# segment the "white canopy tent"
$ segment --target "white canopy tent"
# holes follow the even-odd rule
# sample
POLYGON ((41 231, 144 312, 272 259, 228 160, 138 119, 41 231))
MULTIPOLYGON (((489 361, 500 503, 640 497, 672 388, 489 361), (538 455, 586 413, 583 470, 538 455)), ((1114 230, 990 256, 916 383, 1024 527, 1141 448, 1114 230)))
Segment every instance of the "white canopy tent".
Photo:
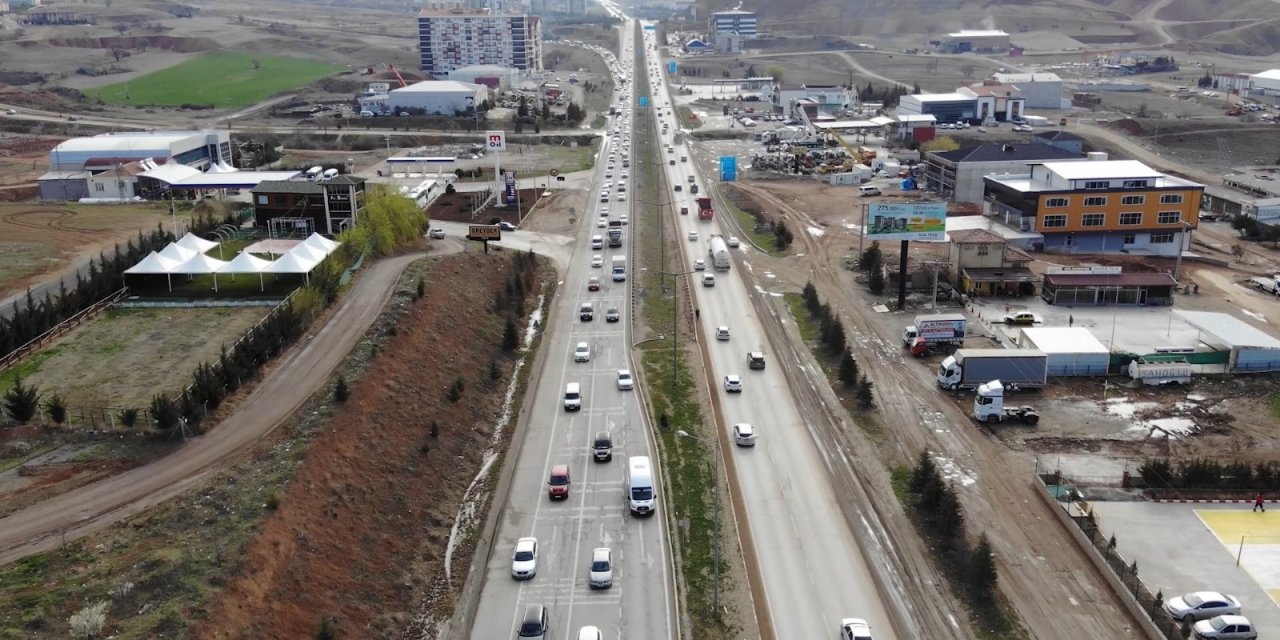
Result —
POLYGON ((303 243, 316 248, 322 249, 326 255, 334 250, 342 244, 328 239, 317 233, 312 233, 309 237, 304 240, 303 243))
POLYGON ((203 239, 189 232, 176 242, 179 246, 201 253, 205 253, 214 248, 219 246, 219 243, 203 239))
POLYGON ((312 261, 317 263, 327 256, 328 251, 323 250, 304 243, 298 243, 284 255, 295 255, 307 261, 312 261))
POLYGON ((217 278, 217 274, 219 270, 229 264, 201 253, 192 257, 183 263, 173 268, 172 273, 191 275, 213 274, 214 291, 218 291, 217 278))
POLYGON ((165 274, 168 284, 168 289, 172 292, 171 275, 174 272, 173 268, 177 267, 179 263, 169 259, 154 251, 138 263, 123 272, 127 275, 148 275, 165 274))
POLYGON ((228 262, 221 268, 219 272, 232 274, 233 282, 235 274, 246 273, 259 275, 260 283, 260 291, 265 291, 265 285, 263 275, 272 262, 258 257, 246 251, 244 251, 228 262))
POLYGON ((198 252, 175 243, 171 243, 162 249, 158 254, 178 264, 185 262, 195 256, 198 252))
POLYGON ((276 274, 287 273, 295 274, 300 273, 305 274, 306 281, 309 285, 309 273, 319 262, 319 260, 307 260, 297 254, 291 253, 286 253, 280 258, 272 262, 263 272, 276 274))

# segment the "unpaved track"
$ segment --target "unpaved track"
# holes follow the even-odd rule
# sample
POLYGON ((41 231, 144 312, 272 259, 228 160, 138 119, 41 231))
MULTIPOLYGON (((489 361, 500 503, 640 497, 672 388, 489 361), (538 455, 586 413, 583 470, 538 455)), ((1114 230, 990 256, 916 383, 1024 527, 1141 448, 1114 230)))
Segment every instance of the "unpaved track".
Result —
POLYGON ((41 552, 110 525, 185 492, 233 464, 293 414, 312 395, 324 385, 332 371, 343 360, 382 311, 403 269, 426 253, 394 257, 373 263, 358 279, 326 323, 315 333, 308 333, 283 358, 272 372, 250 393, 238 410, 216 426, 211 432, 188 441, 179 450, 155 462, 48 500, 0 519, 0 564, 5 564, 34 553, 41 552))
MULTIPOLYGON (((831 255, 829 235, 816 239, 804 230, 804 226, 820 228, 814 220, 765 189, 741 183, 737 185, 770 210, 785 213, 803 247, 806 262, 794 274, 800 278, 810 275, 822 298, 838 309, 864 373, 874 382, 881 422, 904 457, 911 462, 923 448, 955 461, 957 467, 976 478, 974 485, 956 485, 963 502, 969 532, 987 534, 996 553, 1002 590, 1035 638, 1122 638, 1135 636, 1135 625, 1107 587, 1103 578, 1035 496, 1030 466, 983 433, 948 395, 936 389, 931 369, 906 359, 893 337, 883 338, 867 302, 852 292, 853 275, 840 269, 841 255, 831 255)), ((886 247, 886 260, 896 261, 896 246, 886 247)))

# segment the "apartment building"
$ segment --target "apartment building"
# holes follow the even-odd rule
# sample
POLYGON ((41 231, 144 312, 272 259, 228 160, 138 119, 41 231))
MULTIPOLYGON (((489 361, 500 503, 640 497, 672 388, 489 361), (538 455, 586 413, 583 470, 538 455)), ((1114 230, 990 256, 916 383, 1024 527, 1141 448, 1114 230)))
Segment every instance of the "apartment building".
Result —
POLYGON ((758 17, 755 12, 739 10, 725 10, 711 13, 709 28, 711 34, 733 33, 748 39, 752 39, 758 37, 758 17))
POLYGON ((1173 257, 1189 247, 1191 232, 1196 228, 1204 185, 1161 173, 1138 161, 1106 159, 1106 153, 1091 153, 1085 162, 1047 162, 1029 165, 1030 173, 984 176, 985 195, 994 216, 1005 224, 1024 232, 1034 232, 1043 236, 1036 249, 1072 253, 1096 253, 1119 252, 1173 257))
POLYGON ((459 68, 476 65, 492 65, 524 71, 542 71, 542 51, 541 20, 538 16, 491 14, 487 9, 478 9, 455 3, 428 3, 422 10, 418 18, 421 69, 436 79, 449 79, 449 74, 459 68))

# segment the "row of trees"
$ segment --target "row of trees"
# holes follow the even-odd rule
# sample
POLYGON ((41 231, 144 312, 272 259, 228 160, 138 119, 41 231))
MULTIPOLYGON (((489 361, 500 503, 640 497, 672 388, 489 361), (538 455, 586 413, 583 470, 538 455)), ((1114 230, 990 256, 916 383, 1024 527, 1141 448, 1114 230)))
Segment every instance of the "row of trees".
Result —
MULTIPOLYGON (((142 232, 123 246, 117 244, 109 256, 105 251, 76 273, 74 286, 68 289, 65 282, 60 283, 58 293, 48 292, 38 301, 29 288, 24 300, 14 302, 8 318, 0 318, 0 355, 7 354, 26 344, 60 323, 91 306, 124 286, 124 270, 132 266, 154 250, 158 251, 175 239, 171 233, 158 226, 149 232, 142 232)), ((197 234, 206 232, 227 221, 203 215, 193 222, 192 231, 197 234)))
POLYGON ((859 257, 856 266, 858 271, 867 275, 869 290, 875 295, 883 295, 886 289, 886 284, 884 273, 883 254, 877 241, 873 241, 862 253, 859 257))
POLYGON ((979 617, 998 612, 997 601, 997 589, 998 575, 992 548, 985 534, 980 536, 977 543, 971 545, 968 540, 965 520, 957 493, 952 485, 948 483, 927 451, 922 451, 912 471, 908 488, 910 499, 907 505, 917 526, 939 556, 939 565, 948 575, 956 589, 976 611, 979 617))
POLYGON ((1196 489, 1211 489, 1243 491, 1280 491, 1280 462, 1273 461, 1259 462, 1252 464, 1240 461, 1224 463, 1200 458, 1173 462, 1167 459, 1146 460, 1137 471, 1149 488, 1196 489))
POLYGON ((821 301, 813 284, 809 282, 804 287, 802 297, 806 310, 810 317, 819 321, 819 340, 823 355, 829 358, 840 357, 838 379, 848 388, 854 389, 858 407, 864 410, 874 409, 873 384, 864 374, 860 375, 854 356, 848 344, 844 326, 828 304, 821 301))

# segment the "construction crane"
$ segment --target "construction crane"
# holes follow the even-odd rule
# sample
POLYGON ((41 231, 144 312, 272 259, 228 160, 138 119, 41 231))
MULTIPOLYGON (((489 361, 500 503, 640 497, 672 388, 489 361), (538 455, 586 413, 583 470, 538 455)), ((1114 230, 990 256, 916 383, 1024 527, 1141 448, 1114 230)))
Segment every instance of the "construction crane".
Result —
POLYGON ((407 86, 406 82, 398 70, 394 66, 393 64, 388 64, 389 70, 394 74, 396 78, 399 83, 399 87, 402 88, 407 86))

